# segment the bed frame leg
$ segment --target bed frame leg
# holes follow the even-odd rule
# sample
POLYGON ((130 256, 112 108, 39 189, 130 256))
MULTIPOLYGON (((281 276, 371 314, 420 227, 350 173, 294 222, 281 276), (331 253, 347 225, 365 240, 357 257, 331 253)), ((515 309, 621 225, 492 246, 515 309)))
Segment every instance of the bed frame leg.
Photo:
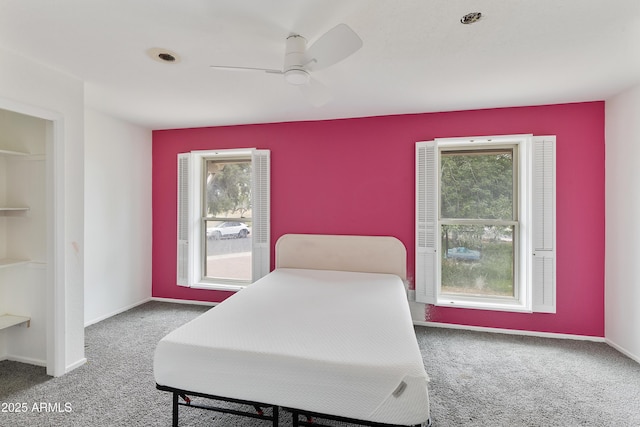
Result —
POLYGON ((273 406, 273 427, 278 427, 279 421, 279 410, 278 406, 273 406))
POLYGON ((174 427, 178 427, 178 416, 179 406, 178 404, 179 394, 176 392, 173 393, 172 410, 172 426, 174 427))

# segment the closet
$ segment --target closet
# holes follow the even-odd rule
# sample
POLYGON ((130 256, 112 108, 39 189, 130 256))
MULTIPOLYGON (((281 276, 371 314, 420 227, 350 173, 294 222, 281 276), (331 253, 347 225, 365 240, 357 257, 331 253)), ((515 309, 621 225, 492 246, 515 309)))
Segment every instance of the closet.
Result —
POLYGON ((9 359, 43 366, 47 365, 47 281, 46 160, 47 120, 0 109, 0 360, 9 359))

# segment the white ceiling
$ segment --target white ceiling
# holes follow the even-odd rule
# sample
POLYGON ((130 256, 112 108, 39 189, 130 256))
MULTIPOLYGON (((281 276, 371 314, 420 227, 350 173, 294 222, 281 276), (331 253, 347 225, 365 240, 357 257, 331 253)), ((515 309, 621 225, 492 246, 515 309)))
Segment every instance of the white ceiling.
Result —
POLYGON ((0 0, 0 48, 24 55, 86 81, 86 101, 88 106, 152 129, 161 129, 251 123, 309 120, 601 100, 640 83, 640 0, 0 0), (297 88, 286 83, 281 75, 211 69, 210 64, 282 69, 285 40, 290 33, 302 34, 310 43, 339 23, 346 23, 363 39, 363 47, 344 61, 314 73, 314 77, 330 88, 334 99, 322 107, 312 107, 297 88), (180 55, 179 63, 169 64, 152 60, 145 52, 154 47, 168 49, 180 55), (483 18, 472 26, 459 23, 462 16, 470 12, 482 12, 483 18))

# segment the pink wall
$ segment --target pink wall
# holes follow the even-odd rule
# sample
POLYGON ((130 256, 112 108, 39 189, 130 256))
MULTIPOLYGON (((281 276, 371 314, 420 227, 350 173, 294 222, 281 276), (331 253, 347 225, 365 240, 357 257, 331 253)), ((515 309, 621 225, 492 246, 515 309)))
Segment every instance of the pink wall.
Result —
POLYGON ((225 292, 188 289, 176 286, 176 154, 190 150, 257 147, 271 150, 272 246, 281 235, 288 233, 315 233, 381 235, 392 235, 404 242, 408 252, 408 276, 414 276, 414 142, 441 137, 471 136, 528 133, 557 136, 557 314, 527 314, 448 308, 430 307, 427 317, 430 321, 490 327, 603 337, 604 328, 604 102, 376 117, 369 118, 157 131, 153 135, 153 296, 218 302, 231 294, 225 292))

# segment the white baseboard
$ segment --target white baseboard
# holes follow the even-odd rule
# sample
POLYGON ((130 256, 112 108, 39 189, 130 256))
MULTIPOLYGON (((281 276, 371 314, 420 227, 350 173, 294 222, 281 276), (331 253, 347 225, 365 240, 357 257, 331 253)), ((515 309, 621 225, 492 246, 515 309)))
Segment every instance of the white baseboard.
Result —
POLYGON ((203 301, 187 300, 167 298, 153 297, 150 299, 154 301, 164 302, 184 304, 195 305, 199 305, 214 306, 220 303, 203 301))
POLYGON ((65 373, 67 373, 83 365, 87 362, 87 358, 83 358, 69 365, 65 368, 65 373))
POLYGON ((9 354, 2 360, 6 360, 13 361, 28 364, 37 366, 46 367, 46 360, 37 359, 33 358, 18 356, 17 356, 9 354))
POLYGON ((605 342, 612 347, 621 353, 635 361, 639 363, 640 363, 640 356, 634 354, 629 351, 625 348, 615 343, 608 339, 605 339, 605 342))
POLYGON ((145 303, 151 301, 151 296, 140 301, 121 308, 107 314, 91 320, 84 323, 84 327, 86 327, 94 324, 111 317, 129 310, 140 305, 145 303))
MULTIPOLYGON (((47 367, 47 364, 45 360, 38 359, 18 356, 12 355, 6 355, 0 358, 0 362, 5 360, 28 364, 36 366, 47 367)), ((83 358, 69 365, 65 368, 65 374, 81 366, 87 362, 87 358, 83 358)))
POLYGON ((414 320, 414 325, 443 328, 466 330, 482 332, 499 333, 503 334, 529 336, 548 338, 581 340, 597 342, 605 342, 604 337, 599 337, 578 335, 530 331, 507 329, 484 327, 473 326, 454 324, 432 322, 416 321, 414 320))
POLYGON ((129 310, 150 301, 157 301, 175 303, 195 305, 199 305, 214 306, 219 303, 210 302, 187 300, 164 298, 153 297, 149 297, 142 300, 133 304, 126 306, 102 316, 91 320, 85 323, 84 327, 89 326, 104 320, 111 317, 129 310))

